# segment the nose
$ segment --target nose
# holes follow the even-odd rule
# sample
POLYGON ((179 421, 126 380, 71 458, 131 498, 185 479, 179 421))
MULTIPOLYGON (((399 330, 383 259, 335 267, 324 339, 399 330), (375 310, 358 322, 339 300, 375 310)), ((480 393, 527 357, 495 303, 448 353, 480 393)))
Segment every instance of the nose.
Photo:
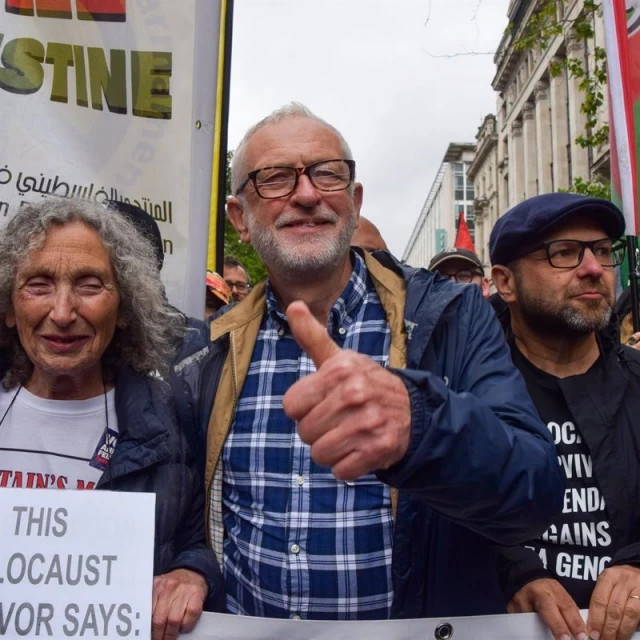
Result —
POLYGON ((586 248, 585 251, 582 262, 579 267, 578 274, 581 277, 585 277, 598 278, 602 276, 604 272, 604 268, 597 259, 590 248, 586 248))
POLYGON ((52 306, 49 315, 50 319, 58 326, 62 328, 69 326, 77 317, 75 297, 71 291, 65 287, 61 287, 57 289, 52 302, 52 306))
POLYGON ((321 198, 319 193, 312 183, 308 176, 303 174, 299 178, 297 186, 291 197, 291 201, 303 207, 308 208, 312 207, 318 204, 321 198))

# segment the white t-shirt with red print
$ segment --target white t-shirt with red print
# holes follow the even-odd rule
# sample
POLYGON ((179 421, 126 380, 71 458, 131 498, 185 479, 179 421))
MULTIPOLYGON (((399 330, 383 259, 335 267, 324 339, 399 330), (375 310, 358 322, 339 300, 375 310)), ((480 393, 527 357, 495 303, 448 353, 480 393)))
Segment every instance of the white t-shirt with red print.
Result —
POLYGON ((118 437, 117 419, 115 409, 115 390, 108 391, 106 398, 106 409, 104 395, 84 400, 59 400, 43 399, 32 394, 24 387, 16 394, 18 388, 7 391, 0 389, 0 419, 4 418, 0 426, 0 488, 94 489, 109 462, 118 437))

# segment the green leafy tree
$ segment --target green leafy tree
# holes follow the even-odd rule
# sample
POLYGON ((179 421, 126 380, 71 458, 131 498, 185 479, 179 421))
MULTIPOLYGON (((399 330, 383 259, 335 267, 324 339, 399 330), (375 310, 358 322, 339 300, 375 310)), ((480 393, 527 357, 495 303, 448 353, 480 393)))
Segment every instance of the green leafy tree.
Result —
POLYGON ((570 189, 559 191, 564 191, 583 195, 611 200, 611 186, 610 182, 595 178, 588 180, 578 177, 577 177, 572 184, 570 189))
MULTIPOLYGON (((235 229, 229 220, 225 215, 224 236, 224 252, 225 256, 234 256, 245 266, 248 272, 252 283, 258 282, 266 278, 267 272, 264 264, 255 250, 252 245, 243 243, 240 239, 235 229)), ((231 161, 234 153, 230 150, 227 154, 226 181, 226 192, 227 198, 231 193, 231 161)))

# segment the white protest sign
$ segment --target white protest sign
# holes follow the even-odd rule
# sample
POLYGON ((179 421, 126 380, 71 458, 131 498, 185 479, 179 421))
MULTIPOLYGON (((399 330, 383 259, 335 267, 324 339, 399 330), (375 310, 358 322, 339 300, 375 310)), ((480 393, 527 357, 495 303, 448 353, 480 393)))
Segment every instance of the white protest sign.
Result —
POLYGON ((0 494, 0 636, 8 638, 31 637, 60 639, 79 637, 102 638, 146 638, 150 636, 152 596, 155 516, 155 494, 96 491, 56 491, 17 489, 1 489, 0 494))
MULTIPOLYGON (((553 640, 553 637, 537 614, 504 615, 449 618, 345 622, 278 620, 219 614, 204 613, 192 634, 181 637, 187 640, 383 640, 553 640)), ((635 633, 632 640, 640 640, 640 633, 635 633)), ((585 620, 587 611, 582 611, 585 620)))

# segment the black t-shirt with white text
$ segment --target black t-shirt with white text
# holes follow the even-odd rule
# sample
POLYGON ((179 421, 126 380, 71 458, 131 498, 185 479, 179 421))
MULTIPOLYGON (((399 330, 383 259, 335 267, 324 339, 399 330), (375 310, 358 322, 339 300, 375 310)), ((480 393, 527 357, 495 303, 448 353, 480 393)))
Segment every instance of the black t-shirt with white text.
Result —
POLYGON ((611 560, 611 544, 610 525, 604 501, 594 475, 591 454, 580 433, 580 428, 575 423, 560 386, 558 378, 539 369, 526 359, 514 345, 512 352, 514 363, 523 375, 529 392, 541 418, 547 425, 554 440, 559 462, 566 478, 566 486, 563 509, 540 538, 527 545, 538 553, 543 564, 558 579, 580 608, 588 608, 591 595, 598 577, 611 560))

